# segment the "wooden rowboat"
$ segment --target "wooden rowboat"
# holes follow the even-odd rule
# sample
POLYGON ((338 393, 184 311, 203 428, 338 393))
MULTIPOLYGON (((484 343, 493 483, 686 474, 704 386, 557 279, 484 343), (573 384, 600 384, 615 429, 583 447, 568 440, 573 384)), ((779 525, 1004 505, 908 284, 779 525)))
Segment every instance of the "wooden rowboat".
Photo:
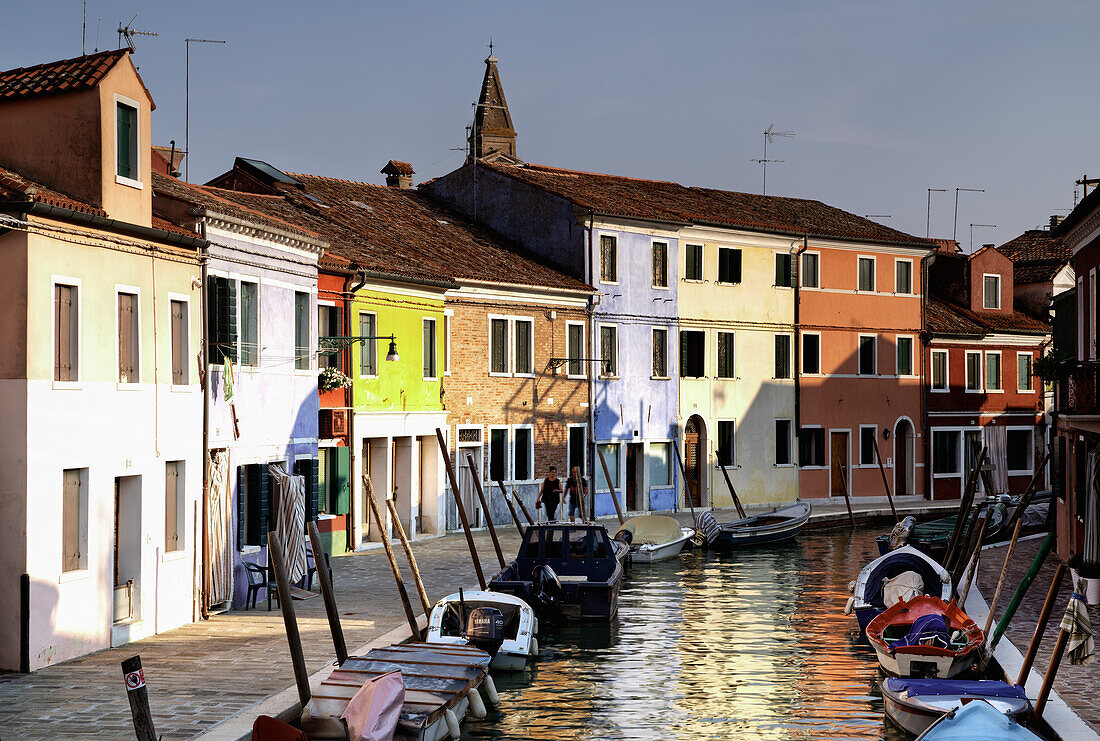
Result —
POLYGON ((952 601, 948 603, 936 597, 920 596, 908 601, 902 599, 878 615, 867 627, 867 639, 876 652, 881 666, 886 673, 904 677, 936 677, 946 679, 956 676, 970 667, 978 656, 985 639, 983 631, 952 601))
POLYGON ((911 734, 919 735, 942 716, 975 700, 984 700, 996 709, 1018 721, 1030 716, 1032 707, 1022 687, 995 680, 959 680, 921 679, 886 677, 880 685, 887 717, 896 725, 911 734))
POLYGON ((729 550, 738 548, 780 542, 796 537, 808 521, 810 514, 810 505, 804 501, 791 505, 720 525, 719 533, 709 547, 718 550, 729 550))

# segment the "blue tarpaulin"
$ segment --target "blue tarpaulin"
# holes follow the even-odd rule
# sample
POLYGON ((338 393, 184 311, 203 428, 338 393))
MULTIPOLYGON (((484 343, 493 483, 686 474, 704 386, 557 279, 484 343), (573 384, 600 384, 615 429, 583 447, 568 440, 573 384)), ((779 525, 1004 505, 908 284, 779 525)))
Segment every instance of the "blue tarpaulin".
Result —
POLYGON ((907 690, 909 696, 978 696, 982 697, 1026 699, 1026 694, 1023 687, 993 680, 955 680, 902 678, 890 677, 885 680, 888 690, 897 693, 907 690))

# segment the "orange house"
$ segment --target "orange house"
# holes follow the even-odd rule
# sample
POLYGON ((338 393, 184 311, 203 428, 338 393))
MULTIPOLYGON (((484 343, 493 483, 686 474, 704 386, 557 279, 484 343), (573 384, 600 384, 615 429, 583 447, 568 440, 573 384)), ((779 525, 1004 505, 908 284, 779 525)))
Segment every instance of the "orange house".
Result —
POLYGON ((806 238, 799 254, 799 281, 796 305, 798 386, 797 425, 799 431, 800 495, 803 499, 843 496, 846 487, 852 496, 886 496, 882 475, 895 495, 924 495, 921 434, 923 365, 919 345, 922 327, 923 259, 934 251, 935 243, 898 232, 890 241, 863 242, 806 238))

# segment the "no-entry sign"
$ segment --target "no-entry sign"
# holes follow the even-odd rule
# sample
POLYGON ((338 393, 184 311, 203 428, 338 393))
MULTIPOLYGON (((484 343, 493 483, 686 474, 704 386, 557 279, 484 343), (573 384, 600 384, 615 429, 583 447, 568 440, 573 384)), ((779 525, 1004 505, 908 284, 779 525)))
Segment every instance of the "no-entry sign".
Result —
POLYGON ((136 690, 145 686, 145 681, 143 671, 141 668, 136 671, 125 673, 125 682, 128 691, 136 690))

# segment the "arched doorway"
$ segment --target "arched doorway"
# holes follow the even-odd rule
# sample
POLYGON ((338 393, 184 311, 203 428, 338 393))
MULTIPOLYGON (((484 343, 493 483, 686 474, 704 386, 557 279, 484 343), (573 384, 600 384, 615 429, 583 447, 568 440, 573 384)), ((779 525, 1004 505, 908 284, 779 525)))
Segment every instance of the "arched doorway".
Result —
POLYGON ((906 496, 914 494, 915 467, 915 437, 912 425, 908 419, 902 418, 897 421, 894 432, 894 477, 895 481, 894 492, 895 496, 906 496))
POLYGON ((707 446, 705 421, 698 415, 693 415, 688 420, 685 426, 685 450, 684 455, 687 474, 686 486, 689 499, 693 506, 701 507, 703 503, 704 472, 706 463, 706 454, 707 446))

